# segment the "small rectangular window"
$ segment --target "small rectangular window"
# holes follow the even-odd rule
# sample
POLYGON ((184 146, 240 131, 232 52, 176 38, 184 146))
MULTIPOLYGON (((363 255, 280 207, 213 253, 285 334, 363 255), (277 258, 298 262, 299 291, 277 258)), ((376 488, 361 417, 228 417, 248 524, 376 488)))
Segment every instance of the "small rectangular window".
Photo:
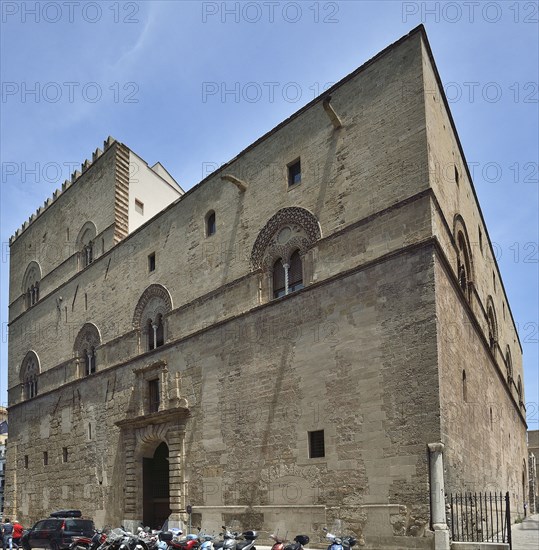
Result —
POLYGON ((48 453, 49 452, 45 451, 43 453, 43 465, 46 466, 48 465, 48 453))
POLYGON ((67 447, 63 447, 62 454, 62 459, 64 463, 67 463, 68 461, 68 449, 67 447))
POLYGON ((90 423, 88 423, 88 440, 92 441, 92 424, 90 423))
POLYGON ((144 213, 144 203, 137 199, 135 199, 135 211, 143 215, 144 213))
POLYGON ((149 390, 149 413, 157 412, 159 409, 160 400, 159 391, 159 379, 149 380, 148 386, 149 390))
POLYGON ((321 458, 325 456, 324 430, 315 431, 309 432, 309 458, 321 458))
POLYGON ((29 459, 28 455, 24 455, 24 468, 27 469, 28 469, 29 463, 29 459))
POLYGON ((288 183, 289 187, 301 182, 301 166, 300 159, 298 159, 292 163, 288 165, 288 183))
POLYGON ((156 265, 156 260, 155 253, 151 253, 148 257, 148 268, 149 272, 151 272, 155 271, 156 265))

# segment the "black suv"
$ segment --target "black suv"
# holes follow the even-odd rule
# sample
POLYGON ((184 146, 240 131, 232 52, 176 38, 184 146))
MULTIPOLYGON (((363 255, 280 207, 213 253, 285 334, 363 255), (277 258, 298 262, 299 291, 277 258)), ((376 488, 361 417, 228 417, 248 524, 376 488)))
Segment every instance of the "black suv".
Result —
POLYGON ((39 521, 21 537, 21 544, 24 550, 30 550, 34 548, 47 548, 51 550, 59 550, 67 548, 73 541, 73 537, 78 537, 82 536, 90 538, 95 534, 95 527, 93 521, 89 519, 83 519, 80 511, 76 510, 62 510, 57 512, 52 513, 50 518, 39 521))

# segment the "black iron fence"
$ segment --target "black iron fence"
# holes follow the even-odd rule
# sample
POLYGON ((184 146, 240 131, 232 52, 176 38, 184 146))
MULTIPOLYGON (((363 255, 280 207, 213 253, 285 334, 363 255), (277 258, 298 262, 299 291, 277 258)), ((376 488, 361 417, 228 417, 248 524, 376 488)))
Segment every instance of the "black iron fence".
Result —
POLYGON ((452 540, 457 542, 493 542, 508 543, 512 550, 511 531, 510 498, 508 491, 505 495, 501 493, 469 493, 452 493, 448 495, 448 504, 450 504, 448 511, 448 521, 450 525, 452 540))

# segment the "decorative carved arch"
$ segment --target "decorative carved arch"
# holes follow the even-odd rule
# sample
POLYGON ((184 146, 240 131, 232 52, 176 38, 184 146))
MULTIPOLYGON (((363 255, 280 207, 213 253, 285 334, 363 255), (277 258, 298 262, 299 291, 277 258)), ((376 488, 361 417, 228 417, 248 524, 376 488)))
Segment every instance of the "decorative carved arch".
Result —
POLYGON ((171 311, 173 306, 171 297, 167 288, 160 284, 152 284, 144 291, 136 306, 133 318, 133 328, 136 330, 145 330, 148 320, 157 318, 159 315, 164 316, 171 311))
POLYGON ((92 221, 86 221, 80 230, 76 242, 76 247, 79 251, 85 246, 94 241, 97 235, 97 229, 95 225, 92 221))
POLYGON ((38 378, 41 371, 39 358, 34 350, 30 350, 25 356, 22 362, 19 375, 23 390, 23 396, 27 399, 35 397, 38 392, 38 378))
POLYGON ((95 247, 94 245, 97 234, 97 230, 95 224, 88 220, 83 226, 79 232, 76 243, 76 248, 78 255, 79 268, 83 268, 92 263, 95 257, 95 247))
POLYGON ((523 389, 522 380, 520 375, 518 375, 517 384, 517 391, 519 400, 519 404, 522 405, 523 403, 523 389))
POLYGON ((38 376, 41 372, 40 360, 36 352, 30 349, 25 356, 21 364, 19 375, 21 383, 24 383, 25 377, 30 371, 34 372, 38 376))
POLYGON ((468 233, 462 216, 457 214, 454 219, 453 233, 457 254, 457 275, 459 282, 459 284, 465 293, 468 293, 469 286, 474 280, 474 271, 472 251, 468 233))
POLYGON ((506 364, 507 375, 507 379, 510 384, 513 379, 513 368, 511 354, 509 345, 507 345, 506 348, 505 360, 506 364))
POLYGON ((251 257, 251 266, 254 271, 263 268, 271 268, 277 259, 288 260, 294 251, 299 250, 301 255, 305 254, 321 236, 321 231, 319 223, 315 216, 306 209, 298 207, 288 207, 280 210, 271 217, 260 232, 253 246, 251 257), (282 231, 286 228, 290 231, 286 238, 282 237, 282 231))
POLYGON ((494 351, 496 346, 498 342, 498 327, 496 314, 493 300, 490 294, 487 299, 487 314, 488 336, 489 344, 490 348, 494 351))
POLYGON ((26 268, 24 276, 22 281, 22 285, 21 289, 23 294, 33 285, 40 282, 42 277, 42 271, 39 263, 35 261, 31 261, 26 268))
POLYGON ((75 357, 81 357, 81 353, 84 349, 88 350, 96 347, 101 344, 101 335, 99 330, 95 324, 91 323, 85 323, 76 336, 73 349, 75 357))

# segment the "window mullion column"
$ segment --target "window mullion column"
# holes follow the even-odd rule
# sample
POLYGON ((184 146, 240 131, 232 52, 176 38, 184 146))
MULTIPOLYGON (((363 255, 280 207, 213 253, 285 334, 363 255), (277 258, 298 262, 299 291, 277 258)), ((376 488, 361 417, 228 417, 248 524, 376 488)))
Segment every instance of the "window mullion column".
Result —
POLYGON ((289 293, 289 264, 287 263, 283 263, 284 272, 285 276, 285 295, 288 295, 289 293))

